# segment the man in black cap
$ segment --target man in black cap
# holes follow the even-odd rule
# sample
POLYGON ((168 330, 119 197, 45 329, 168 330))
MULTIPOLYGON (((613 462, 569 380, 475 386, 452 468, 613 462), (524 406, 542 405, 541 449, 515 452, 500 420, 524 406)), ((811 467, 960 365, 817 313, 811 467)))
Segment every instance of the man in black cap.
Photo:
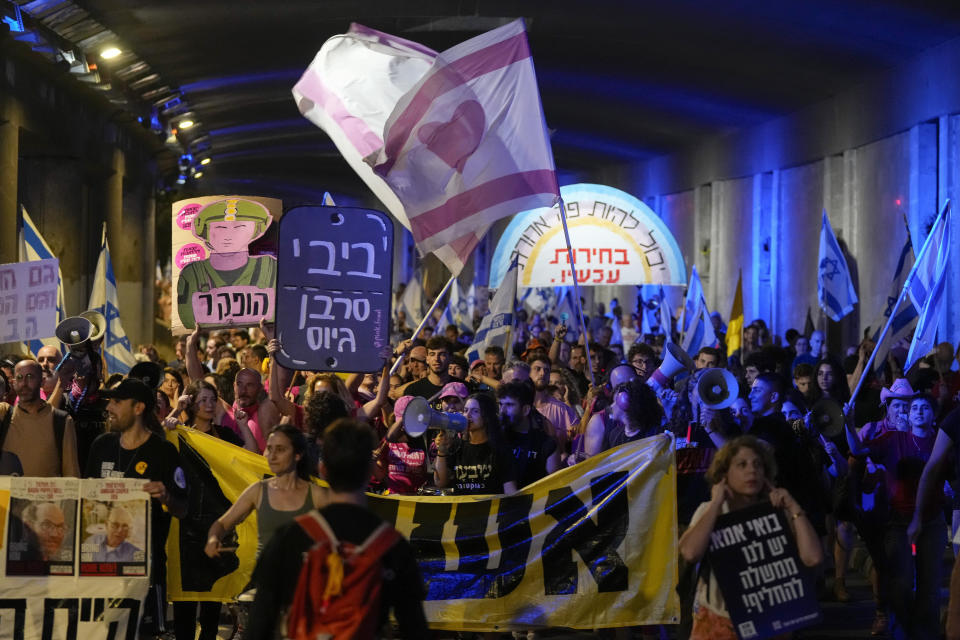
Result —
POLYGON ((165 547, 171 516, 182 517, 187 510, 187 484, 177 448, 162 437, 163 430, 154 413, 155 392, 140 380, 125 379, 113 389, 100 391, 101 397, 108 399, 107 409, 109 430, 94 441, 90 448, 84 477, 99 478, 141 478, 147 481, 142 489, 151 495, 151 540, 152 544, 151 589, 146 602, 141 630, 145 632, 163 632, 164 591, 166 564, 165 547))

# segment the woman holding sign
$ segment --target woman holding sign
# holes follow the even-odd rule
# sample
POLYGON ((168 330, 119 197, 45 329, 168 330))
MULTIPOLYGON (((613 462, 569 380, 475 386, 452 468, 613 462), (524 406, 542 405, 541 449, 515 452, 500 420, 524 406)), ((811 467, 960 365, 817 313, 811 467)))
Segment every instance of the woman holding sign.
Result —
MULTIPOLYGON (((808 567, 816 566, 823 560, 819 537, 800 506, 786 490, 772 487, 771 480, 776 475, 776 466, 772 452, 766 444, 754 437, 748 435, 739 437, 729 442, 718 451, 706 475, 707 480, 712 484, 711 500, 700 505, 692 517, 690 526, 680 538, 679 549, 682 556, 689 563, 698 563, 707 552, 718 517, 727 513, 769 501, 773 507, 783 511, 794 537, 802 563, 808 567)), ((715 575, 708 569, 701 571, 694 602, 692 640, 733 640, 737 637, 715 575)))

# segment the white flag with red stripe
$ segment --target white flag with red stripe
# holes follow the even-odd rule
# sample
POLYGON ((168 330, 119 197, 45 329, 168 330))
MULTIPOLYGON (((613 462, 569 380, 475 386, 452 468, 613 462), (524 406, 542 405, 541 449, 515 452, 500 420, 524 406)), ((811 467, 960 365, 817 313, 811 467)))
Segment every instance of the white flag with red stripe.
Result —
POLYGON ((354 25, 348 34, 329 39, 293 91, 302 113, 326 130, 350 163, 401 223, 410 229, 421 252, 434 252, 454 274, 459 273, 474 248, 494 221, 517 212, 556 204, 559 194, 554 164, 539 97, 533 65, 522 20, 517 21, 471 39, 435 56, 427 69, 422 68, 432 52, 422 46, 354 25), (409 87, 411 78, 423 69, 421 76, 409 87), (378 78, 387 82, 381 91, 378 78), (361 157, 368 166, 357 166, 361 157), (403 73, 391 73, 398 66, 403 73))

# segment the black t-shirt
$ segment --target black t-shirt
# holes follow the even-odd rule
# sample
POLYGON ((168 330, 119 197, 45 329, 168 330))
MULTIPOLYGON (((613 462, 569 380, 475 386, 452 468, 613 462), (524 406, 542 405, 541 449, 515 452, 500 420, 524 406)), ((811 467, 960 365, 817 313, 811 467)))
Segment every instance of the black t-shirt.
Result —
MULTIPOLYGON (((277 622, 292 602, 305 553, 314 545, 313 539, 294 521, 278 529, 262 551, 251 579, 258 589, 243 640, 273 640, 277 622)), ((384 623, 391 608, 399 624, 399 637, 409 640, 419 640, 430 636, 422 604, 425 596, 425 589, 413 551, 408 541, 401 539, 383 556, 384 580, 381 603, 380 621, 384 623)), ((335 503, 322 508, 320 512, 339 540, 359 545, 383 522, 378 516, 358 505, 335 503)))
MULTIPOLYGON (((430 380, 428 376, 410 384, 404 391, 405 395, 422 397, 428 400, 442 391, 443 387, 451 382, 457 382, 464 383, 462 379, 451 377, 443 385, 434 385, 430 380)), ((435 409, 440 409, 440 399, 436 398, 431 404, 435 409)))
POLYGON ((637 441, 651 435, 639 430, 630 436, 626 432, 626 424, 612 417, 610 406, 603 411, 604 430, 602 448, 605 451, 629 442, 637 441))
MULTIPOLYGON (((150 481, 161 481, 172 496, 184 502, 188 499, 186 476, 181 465, 179 452, 173 444, 152 433, 138 449, 128 450, 120 446, 120 432, 108 432, 98 437, 91 445, 84 475, 89 478, 140 478, 150 481)), ((152 550, 154 562, 165 562, 165 547, 171 516, 155 498, 151 505, 151 526, 152 550)))
POLYGON ((546 460, 553 454, 557 447, 557 441, 540 428, 529 427, 527 433, 521 433, 509 428, 505 430, 505 441, 512 453, 514 474, 517 479, 519 488, 533 483, 547 475, 546 460))
POLYGON ((484 494, 500 494, 504 491, 503 486, 505 482, 516 481, 513 467, 514 459, 509 449, 503 445, 495 450, 490 441, 479 444, 473 444, 463 439, 453 457, 453 485, 457 495, 484 494))

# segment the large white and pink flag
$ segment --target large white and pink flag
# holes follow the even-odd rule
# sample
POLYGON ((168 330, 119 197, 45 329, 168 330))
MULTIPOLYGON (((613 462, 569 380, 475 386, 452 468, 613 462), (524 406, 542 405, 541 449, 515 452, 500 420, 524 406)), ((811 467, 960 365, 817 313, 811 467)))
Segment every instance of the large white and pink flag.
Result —
POLYGON ((522 20, 518 20, 437 54, 418 44, 357 25, 326 42, 293 91, 302 114, 326 131, 350 164, 396 218, 410 230, 421 252, 433 252, 457 275, 477 244, 495 220, 529 209, 554 205, 560 197, 555 168, 538 92, 534 68, 522 20))

